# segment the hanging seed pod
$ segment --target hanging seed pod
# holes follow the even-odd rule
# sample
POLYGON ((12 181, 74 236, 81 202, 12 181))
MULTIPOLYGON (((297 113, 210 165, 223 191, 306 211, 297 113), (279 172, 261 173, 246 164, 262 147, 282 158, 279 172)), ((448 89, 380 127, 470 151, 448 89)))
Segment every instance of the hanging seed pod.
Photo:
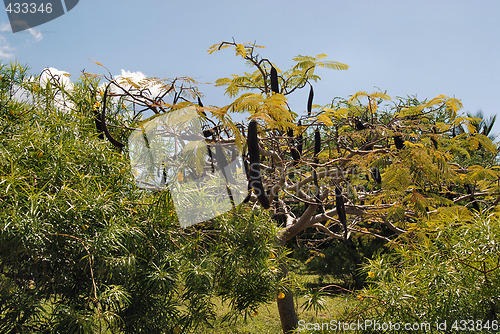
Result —
MULTIPOLYGON (((250 179, 249 172, 249 168, 247 160, 246 161, 245 156, 242 156, 244 169, 248 182, 250 179)), ((243 203, 247 203, 250 199, 251 195, 250 190, 252 189, 249 181, 248 184, 248 188, 247 186, 248 192, 248 193, 244 200, 243 199, 243 203)))
POLYGON ((379 168, 375 167, 371 170, 371 172, 372 176, 375 181, 377 184, 381 184, 382 181, 380 172, 379 168))
MULTIPOLYGON (((198 106, 203 108, 204 107, 202 102, 199 96, 197 96, 197 100, 198 106)), ((207 117, 206 113, 202 110, 201 109, 201 114, 205 117, 207 117)))
POLYGON ((437 131, 436 127, 433 126, 432 129, 433 134, 430 138, 433 145, 436 150, 438 149, 438 143, 436 137, 437 131))
POLYGON ((314 154, 315 159, 315 163, 318 163, 318 159, 317 157, 321 150, 321 137, 319 129, 316 129, 315 131, 314 154))
MULTIPOLYGON (((314 144, 314 163, 317 164, 319 163, 318 154, 320 153, 321 149, 321 137, 320 132, 318 127, 315 131, 314 144)), ((320 189, 318 180, 316 167, 315 166, 312 172, 314 184, 316 188, 315 196, 317 204, 318 203, 320 203, 320 189)), ((323 206, 318 207, 322 210, 324 210, 323 206)))
POLYGON ((210 145, 206 145, 207 151, 209 158, 210 161, 211 171, 213 173, 215 172, 214 163, 214 155, 210 148, 210 145))
POLYGON ((344 240, 348 239, 347 238, 347 220, 345 208, 344 201, 341 189, 337 186, 335 188, 336 205, 336 209, 338 216, 339 219, 344 229, 344 240))
POLYGON ((100 119, 102 131, 103 131, 106 137, 111 143, 112 144, 119 149, 123 148, 126 145, 112 137, 107 127, 106 120, 106 109, 107 93, 110 85, 109 83, 106 87, 103 98, 103 108, 100 119))
POLYGON ((271 84, 271 88, 272 92, 277 93, 279 93, 279 90, 278 77, 276 69, 272 66, 271 65, 270 80, 271 84))
POLYGON ((210 128, 210 129, 203 130, 203 134, 205 138, 207 138, 214 135, 216 132, 215 126, 214 128, 210 128))
POLYGON ((312 104, 314 96, 314 93, 312 85, 311 84, 307 105, 307 110, 308 116, 310 116, 312 111, 312 104))
POLYGON ((165 186, 167 181, 167 174, 166 169, 164 164, 162 162, 162 179, 161 177, 160 185, 165 186))
POLYGON ((393 137, 395 145, 398 150, 400 150, 404 148, 404 140, 403 140, 401 135, 397 135, 393 137))
POLYGON ((270 203, 266 193, 263 186, 261 177, 260 168, 260 160, 259 145, 257 131, 257 120, 252 120, 249 125, 248 130, 248 136, 247 140, 249 156, 250 164, 250 169, 249 173, 250 179, 250 187, 255 191, 261 205, 266 209, 270 208, 270 203))
POLYGON ((218 169, 221 171, 226 181, 226 187, 229 198, 231 203, 233 207, 235 206, 234 201, 231 190, 227 184, 228 183, 231 184, 236 184, 236 182, 233 177, 233 176, 229 170, 225 170, 228 165, 227 159, 224 153, 223 147, 219 142, 216 146, 215 157, 217 164, 218 169))
POLYGON ((292 147, 291 150, 291 154, 294 161, 293 165, 295 165, 299 162, 300 158, 299 152, 298 151, 296 147, 292 147))
POLYGON ((360 131, 366 129, 365 125, 363 123, 360 119, 357 118, 355 121, 355 126, 356 130, 360 131))
POLYGON ((102 127, 101 118, 100 120, 100 115, 96 115, 95 118, 95 124, 97 132, 99 133, 98 136, 99 139, 104 139, 104 132, 102 127))
POLYGON ((246 177, 247 177, 247 180, 249 180, 249 168, 247 160, 246 161, 245 156, 242 156, 244 169, 246 177))
POLYGON ((430 139, 433 145, 434 149, 436 149, 437 151, 438 147, 438 143, 436 139, 435 140, 434 136, 431 136, 430 139))
POLYGON ((216 146, 215 157, 218 169, 220 170, 228 183, 232 184, 236 184, 236 181, 235 181, 233 176, 230 171, 225 168, 228 166, 228 162, 223 150, 223 148, 221 144, 217 144, 216 146))

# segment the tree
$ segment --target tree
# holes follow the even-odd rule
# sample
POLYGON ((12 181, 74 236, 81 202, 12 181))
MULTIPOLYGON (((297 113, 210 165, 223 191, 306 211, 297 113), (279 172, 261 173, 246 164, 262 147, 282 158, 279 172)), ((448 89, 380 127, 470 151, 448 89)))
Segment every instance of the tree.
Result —
MULTIPOLYGON (((274 63, 255 55, 256 45, 223 42, 210 48, 210 53, 230 46, 249 64, 255 67, 257 71, 218 80, 217 85, 227 86, 226 93, 235 99, 233 103, 220 109, 218 117, 223 119, 229 112, 249 112, 250 125, 259 119, 258 141, 247 137, 248 152, 257 141, 259 154, 267 159, 254 165, 256 169, 265 171, 264 184, 265 194, 260 193, 260 188, 254 186, 251 201, 259 201, 263 207, 269 206, 275 215, 283 215, 286 223, 280 232, 278 244, 282 246, 306 229, 312 228, 324 234, 324 240, 335 239, 347 240, 353 234, 366 234, 386 240, 416 228, 429 217, 446 212, 455 212, 465 220, 471 209, 496 210, 499 199, 497 166, 462 166, 451 160, 459 154, 469 154, 480 146, 493 154, 497 152, 496 147, 484 133, 473 131, 453 137, 449 134, 454 127, 464 124, 471 126, 473 118, 457 114, 462 106, 459 100, 442 95, 428 101, 419 101, 414 98, 399 98, 391 104, 385 103, 392 100, 387 94, 359 92, 347 99, 336 99, 324 106, 312 106, 312 83, 320 78, 313 72, 320 67, 347 69, 346 65, 322 60, 325 56, 294 58, 296 65, 283 72, 274 63), (286 102, 286 95, 311 84, 306 112, 293 112, 286 102), (257 91, 238 95, 243 90, 257 91)), ((293 297, 290 291, 277 299, 284 332, 289 332, 297 326, 297 318, 293 308, 293 297)), ((282 267, 284 276, 287 268, 282 267)))
MULTIPOLYGON (((219 79, 215 84, 224 86, 234 101, 225 107, 203 106, 195 81, 189 78, 149 79, 138 82, 104 76, 108 84, 100 87, 95 83, 66 96, 74 102, 81 114, 63 113, 51 138, 79 138, 69 145, 69 152, 76 152, 72 145, 80 145, 80 133, 93 134, 92 145, 105 145, 99 136, 109 141, 116 151, 106 145, 103 155, 120 162, 97 164, 108 167, 85 172, 75 167, 64 151, 49 161, 58 168, 48 170, 43 164, 39 173, 54 172, 55 187, 42 188, 39 182, 32 192, 51 191, 44 195, 48 200, 70 184, 77 184, 75 188, 129 196, 123 209, 134 213, 134 220, 117 211, 117 226, 125 226, 148 237, 139 239, 146 255, 136 272, 145 274, 126 283, 117 283, 105 274, 103 284, 123 287, 125 292, 134 291, 135 298, 151 298, 157 302, 147 310, 136 310, 123 299, 111 309, 128 326, 139 326, 135 316, 157 314, 147 324, 157 330, 162 325, 172 330, 179 324, 188 328, 203 319, 210 319, 209 294, 217 292, 233 301, 235 312, 250 310, 273 291, 280 314, 283 331, 289 334, 297 325, 292 286, 288 280, 285 245, 305 230, 316 230, 322 243, 336 238, 347 243, 353 235, 360 234, 386 241, 419 228, 429 217, 452 212, 460 219, 468 219, 471 210, 496 211, 499 200, 497 166, 465 165, 455 158, 469 155, 480 146, 495 155, 496 147, 487 136, 476 131, 452 136, 453 127, 471 124, 472 118, 458 114, 461 104, 459 100, 441 95, 428 101, 419 101, 413 97, 393 99, 384 92, 358 92, 348 99, 336 98, 325 105, 315 105, 312 84, 320 79, 315 72, 318 68, 347 69, 347 65, 324 60, 326 55, 296 57, 294 66, 286 72, 256 53, 257 45, 223 42, 210 48, 210 52, 232 47, 238 56, 255 68, 255 72, 219 79), (247 239, 252 232, 240 234, 232 228, 219 229, 217 219, 183 231, 170 228, 175 216, 171 206, 166 205, 168 192, 136 194, 130 178, 124 181, 128 165, 118 152, 127 152, 126 137, 149 120, 139 118, 146 110, 155 117, 189 105, 196 105, 208 143, 234 143, 243 149, 249 180, 248 205, 254 208, 262 205, 280 225, 274 240, 268 236, 250 242, 265 246, 256 258, 251 251, 227 249, 229 268, 244 285, 233 284, 230 278, 212 281, 214 270, 224 257, 215 257, 218 241, 232 239, 233 232, 247 239), (310 91, 305 110, 300 112, 288 105, 286 96, 308 85, 310 91), (163 300, 185 302, 187 314, 172 305, 168 321, 160 316, 166 312, 153 293, 159 286, 164 288, 163 300), (153 277, 168 285, 152 285, 144 294, 135 282, 140 277, 147 281, 153 277), (261 273, 265 288, 257 290, 244 278, 261 273), (177 293, 172 277, 187 278, 187 294, 177 293), (254 275, 242 274, 237 265, 256 260, 254 275), (231 116, 236 113, 248 114, 246 122, 234 122, 231 116), (81 176, 84 181, 62 182, 61 167, 69 181, 81 176), (110 184, 106 177, 116 169, 117 178, 110 184), (82 123, 74 131, 69 126, 71 120, 82 123), (102 186, 90 187, 96 177, 102 186), (192 254, 193 245, 204 251, 192 254), (235 294, 241 285, 249 288, 235 294), (184 256, 193 261, 177 261, 184 256), (210 290, 208 282, 217 282, 210 290), (272 251, 271 242, 279 250, 272 251)), ((106 258, 109 253, 125 259, 136 253, 114 237, 99 237, 106 229, 98 225, 97 233, 93 230, 66 238, 74 241, 74 252, 69 263, 82 265, 79 277, 88 277, 88 269, 97 264, 78 260, 91 259, 96 249, 95 259, 106 258), (96 241, 110 243, 107 247, 87 247, 100 244, 96 241)), ((2 182, 9 201, 3 200, 4 212, 12 212, 18 203, 15 199, 27 185, 15 188, 11 183, 2 182)), ((66 94, 59 85, 55 91, 34 89, 41 94, 38 104, 50 110, 56 93, 66 94)), ((62 200, 55 217, 63 217, 61 231, 67 231, 69 225, 64 210, 81 212, 62 200)), ((98 192, 90 197, 108 201, 99 206, 117 210, 115 200, 98 192)), ((7 168, 13 164, 4 161, 2 171, 10 181, 19 177, 7 168)), ((32 235, 31 240, 43 240, 47 233, 60 233, 49 230, 32 235)), ((86 196, 73 195, 81 207, 87 208, 86 196)), ((30 202, 26 199, 19 212, 29 213, 30 202)), ((84 305, 95 296, 80 299, 78 306, 87 311, 84 305)), ((98 211, 90 220, 95 224, 104 215, 98 211)), ((14 166, 26 166, 26 157, 22 157, 14 166)), ((240 217, 252 222, 252 212, 240 217)), ((43 111, 39 110, 30 120, 42 117, 43 111)), ((263 224, 269 216, 257 214, 263 224)), ((85 75, 86 80, 98 80, 93 75, 85 75)), ((52 140, 48 152, 59 144, 52 140)), ((22 269, 32 262, 28 261, 16 268, 22 269)), ((11 144, 17 132, 10 131, 11 144)), ((22 284, 29 287, 30 275, 22 284)), ((240 245, 234 241, 219 245, 240 245)), ((235 207, 229 214, 240 215, 235 207)), ((29 147, 29 138, 25 137, 26 145, 18 147, 29 147)), ((17 230, 3 227, 10 234, 17 230)), ((111 277, 126 276, 123 272, 111 277)), ((88 281, 79 291, 88 287, 88 281)), ((127 327, 130 332, 137 327, 127 327)))
MULTIPOLYGON (((458 126, 453 128, 451 132, 451 136, 466 136, 473 135, 475 132, 486 136, 493 141, 497 137, 491 132, 496 121, 496 115, 486 118, 483 115, 482 111, 478 111, 476 114, 466 113, 470 120, 467 125, 458 126)), ((480 165, 485 167, 498 165, 498 148, 494 152, 480 145, 477 145, 475 150, 471 150, 458 155, 457 154, 456 161, 465 166, 480 165)))
MULTIPOLYGON (((468 156, 480 146, 495 155, 497 148, 486 135, 475 131, 452 135, 453 129, 463 125, 473 127, 474 118, 457 114, 462 106, 460 100, 441 95, 429 100, 420 101, 412 97, 394 99, 382 92, 358 92, 348 99, 336 98, 324 106, 313 104, 314 94, 312 83, 320 79, 315 72, 319 67, 342 70, 349 68, 345 64, 324 60, 326 55, 295 57, 295 66, 283 72, 273 62, 256 54, 257 45, 223 42, 210 47, 209 52, 230 48, 249 65, 255 68, 255 72, 218 79, 215 85, 226 86, 226 93, 235 100, 225 107, 197 107, 204 122, 208 142, 234 142, 244 150, 249 182, 248 203, 254 207, 259 204, 270 211, 275 219, 283 222, 275 243, 282 249, 292 239, 307 229, 312 229, 323 235, 319 242, 338 239, 348 243, 351 235, 360 234, 387 241, 416 229, 430 217, 452 211, 462 219, 468 219, 471 210, 496 210, 499 199, 497 166, 462 165, 457 157, 468 156), (306 86, 311 90, 304 112, 297 112, 288 104, 286 96, 306 86), (235 113, 248 114, 247 122, 235 123, 230 116, 235 113)), ((152 101, 143 94, 145 86, 136 87, 136 94, 120 93, 131 103, 139 104, 158 113, 197 103, 200 106, 199 94, 193 86, 176 89, 171 81, 164 86, 164 94, 152 101), (178 104, 180 94, 187 91, 196 92, 178 104), (163 102, 165 96, 173 96, 173 103, 163 102)), ((288 282, 287 265, 281 261, 282 286, 276 290, 276 298, 284 333, 288 333, 297 327, 297 316, 294 308, 293 290, 288 282)), ((119 87, 121 83, 111 80, 112 85, 119 87)))

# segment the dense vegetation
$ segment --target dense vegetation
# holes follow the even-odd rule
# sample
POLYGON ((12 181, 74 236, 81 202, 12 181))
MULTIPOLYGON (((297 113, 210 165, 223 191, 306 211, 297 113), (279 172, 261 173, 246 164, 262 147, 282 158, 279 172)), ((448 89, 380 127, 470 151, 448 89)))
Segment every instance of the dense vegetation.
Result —
MULTIPOLYGON (((321 68, 346 70, 346 64, 324 60, 325 55, 295 57, 295 66, 285 71, 256 53, 258 46, 224 42, 210 48, 210 53, 230 47, 256 71, 217 80, 234 100, 228 107, 203 106, 195 81, 189 78, 132 80, 84 73, 77 82, 69 83, 64 76, 47 70, 39 76, 31 76, 24 67, 14 64, 0 66, 0 332, 87 333, 91 332, 160 333, 194 332, 215 323, 217 299, 227 304, 226 321, 252 316, 260 306, 276 299, 284 333, 299 328, 294 298, 298 289, 293 271, 299 268, 325 275, 333 274, 342 280, 343 289, 360 289, 358 310, 345 316, 371 317, 383 320, 398 317, 401 321, 447 319, 469 316, 492 321, 498 318, 498 256, 497 241, 499 191, 498 148, 491 137, 491 121, 460 113, 461 101, 441 95, 423 102, 412 97, 391 99, 385 92, 358 92, 348 99, 336 98, 324 105, 315 105, 312 84, 320 79, 314 70, 321 68), (241 149, 248 167, 249 193, 244 204, 212 220, 182 230, 179 226, 169 191, 138 190, 131 172, 127 140, 132 130, 143 129, 149 119, 195 104, 198 110, 207 143, 231 142, 241 149), (303 112, 288 105, 286 96, 306 86, 311 91, 303 112), (241 112, 248 122, 233 120, 241 112), (476 305, 473 313, 466 311, 469 305, 476 305), (417 313, 418 303, 428 305, 417 313), (359 271, 370 260, 364 272, 359 271)), ((321 310, 326 293, 339 290, 327 286, 306 293, 305 310, 321 310)))
POLYGON ((182 230, 178 225, 168 192, 149 193, 138 190, 134 185, 126 152, 119 152, 100 138, 91 112, 95 101, 91 92, 97 90, 97 81, 84 76, 71 90, 71 95, 66 96, 61 87, 50 81, 43 86, 38 79, 30 80, 25 68, 13 64, 1 67, 0 166, 0 333, 83 333, 102 332, 153 333, 186 331, 214 318, 213 297, 220 296, 230 304, 230 316, 249 312, 273 297, 279 281, 276 268, 280 254, 275 253, 275 227, 266 213, 242 211, 218 219, 209 225, 182 230))

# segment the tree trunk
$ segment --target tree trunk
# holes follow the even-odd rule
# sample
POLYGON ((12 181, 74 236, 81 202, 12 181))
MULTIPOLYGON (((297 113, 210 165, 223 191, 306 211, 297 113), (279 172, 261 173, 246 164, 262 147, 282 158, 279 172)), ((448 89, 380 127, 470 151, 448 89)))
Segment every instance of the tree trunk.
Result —
MULTIPOLYGON (((282 328, 284 334, 289 334, 298 327, 298 318, 295 309, 293 294, 291 290, 285 292, 285 297, 280 299, 278 296, 277 300, 277 304, 281 322, 282 328)), ((283 272, 286 278, 289 274, 283 264, 281 269, 285 271, 283 272)))
MULTIPOLYGON (((284 334, 291 334, 298 326, 298 318, 295 309, 293 294, 291 290, 285 293, 285 298, 277 298, 277 303, 282 329, 284 334)), ((289 214, 287 217, 287 226, 283 233, 278 240, 279 246, 284 247, 285 243, 307 227, 310 221, 312 216, 318 207, 315 203, 314 205, 309 205, 308 207, 299 219, 293 219, 289 214)), ((285 263, 281 262, 280 265, 281 272, 284 278, 288 278, 288 270, 285 263)))

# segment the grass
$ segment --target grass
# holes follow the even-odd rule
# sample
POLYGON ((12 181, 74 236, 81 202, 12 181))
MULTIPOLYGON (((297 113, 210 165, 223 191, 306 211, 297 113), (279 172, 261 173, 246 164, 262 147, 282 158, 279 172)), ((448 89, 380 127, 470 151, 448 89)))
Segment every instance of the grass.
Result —
MULTIPOLYGON (((260 306, 256 313, 246 319, 242 316, 231 323, 223 320, 224 315, 229 311, 228 303, 224 304, 219 300, 214 300, 217 310, 217 319, 212 328, 207 326, 197 329, 196 334, 274 334, 282 333, 280 320, 276 303, 271 303, 260 306)), ((325 296, 324 309, 317 312, 313 310, 305 310, 302 306, 307 300, 304 296, 300 296, 295 299, 296 303, 296 309, 299 319, 309 322, 329 322, 332 320, 339 320, 340 315, 347 309, 352 308, 354 297, 350 295, 342 294, 332 294, 325 296)), ((329 277, 323 277, 321 280, 318 275, 305 274, 300 276, 300 283, 305 286, 318 285, 320 282, 331 281, 329 277)))
MULTIPOLYGON (((227 305, 223 305, 219 300, 216 304, 218 308, 218 316, 217 321, 213 324, 213 328, 204 327, 197 330, 196 333, 203 334, 261 334, 274 334, 281 333, 281 326, 277 307, 275 303, 264 305, 259 308, 256 314, 246 319, 240 317, 234 323, 224 322, 222 319, 228 310, 227 305)), ((298 318, 308 322, 329 322, 332 320, 337 320, 342 310, 351 306, 352 297, 341 296, 326 297, 326 310, 319 311, 317 316, 315 311, 310 310, 306 311, 299 306, 307 300, 303 297, 297 298, 298 310, 298 318)))

